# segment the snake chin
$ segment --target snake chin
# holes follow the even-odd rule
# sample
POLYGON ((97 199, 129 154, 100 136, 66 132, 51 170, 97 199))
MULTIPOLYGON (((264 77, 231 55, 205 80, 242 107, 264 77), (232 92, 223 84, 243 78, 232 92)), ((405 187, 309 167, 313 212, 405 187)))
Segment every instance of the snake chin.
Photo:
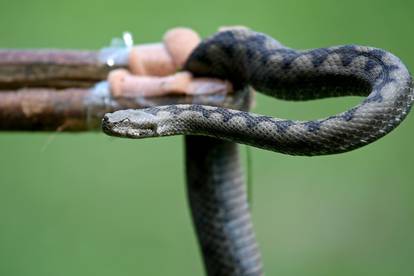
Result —
POLYGON ((138 138, 155 137, 160 135, 157 131, 157 124, 154 120, 155 116, 138 110, 122 110, 111 113, 105 115, 102 121, 102 128, 105 133, 111 136, 133 138, 140 139, 138 138))

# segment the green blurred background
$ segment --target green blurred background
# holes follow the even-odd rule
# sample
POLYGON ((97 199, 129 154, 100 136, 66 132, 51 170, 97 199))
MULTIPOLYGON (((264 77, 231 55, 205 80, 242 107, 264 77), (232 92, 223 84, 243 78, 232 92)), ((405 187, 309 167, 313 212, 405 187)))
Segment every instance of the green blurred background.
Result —
MULTIPOLYGON (((76 134, 26 133, 0 133, 0 275, 14 276, 37 275, 204 275, 185 197, 182 138, 178 137, 137 141, 111 138, 97 132, 76 134)), ((341 155, 309 158, 288 156, 252 148, 253 208, 254 222, 264 259, 267 275, 318 276, 414 275, 414 203, 413 162, 414 115, 411 114, 394 132, 377 142, 362 149, 341 155)), ((389 50, 401 58, 409 68, 414 68, 413 36, 414 18, 412 14, 414 2, 406 0, 384 1, 349 0, 345 1, 153 1, 144 0, 94 1, 0 1, 0 48, 86 48, 97 49, 108 44, 109 40, 127 30, 133 32, 136 43, 159 41, 166 29, 176 26, 190 26, 206 36, 215 32, 219 26, 241 24, 272 35, 286 45, 297 48, 309 48, 351 43, 376 46, 389 50)), ((256 112, 292 119, 311 119, 341 111, 357 103, 358 98, 331 99, 304 103, 288 103, 258 95, 256 112)))

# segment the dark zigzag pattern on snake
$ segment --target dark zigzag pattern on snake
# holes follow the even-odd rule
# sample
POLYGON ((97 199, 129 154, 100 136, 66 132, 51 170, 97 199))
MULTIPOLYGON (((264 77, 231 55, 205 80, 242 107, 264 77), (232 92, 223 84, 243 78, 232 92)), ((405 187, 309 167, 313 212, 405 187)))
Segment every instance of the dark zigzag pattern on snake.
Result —
MULTIPOLYGON (((145 110, 148 114, 156 115, 160 112, 168 112, 173 115, 179 115, 184 112, 191 111, 197 112, 203 115, 207 119, 217 114, 222 116, 222 122, 225 123, 234 118, 239 117, 244 119, 246 123, 247 127, 251 128, 256 126, 260 123, 266 122, 272 124, 278 131, 282 133, 286 131, 289 127, 296 123, 292 120, 285 120, 275 121, 272 117, 268 116, 261 115, 252 117, 249 113, 241 111, 232 112, 227 109, 223 109, 219 108, 215 109, 207 109, 203 106, 194 104, 188 106, 184 105, 178 106, 175 105, 159 107, 152 107, 145 110)), ((323 120, 304 122, 303 125, 307 127, 310 132, 314 132, 318 130, 321 124, 328 119, 323 120)), ((336 115, 329 117, 329 119, 338 118, 348 121, 352 119, 352 116, 356 109, 351 109, 346 112, 340 116, 336 116, 336 115)))
MULTIPOLYGON (((395 80, 389 76, 391 72, 399 68, 397 65, 388 65, 383 61, 383 57, 387 54, 384 50, 373 48, 367 52, 359 50, 357 45, 347 45, 336 48, 323 48, 313 49, 301 52, 291 49, 283 47, 279 42, 274 41, 272 45, 276 45, 277 49, 267 47, 265 42, 269 43, 269 37, 261 34, 253 35, 248 37, 242 42, 245 46, 246 50, 245 57, 250 62, 240 65, 240 58, 237 58, 235 41, 237 40, 233 32, 224 32, 219 34, 213 39, 207 41, 192 54, 186 66, 191 71, 197 75, 217 77, 228 79, 239 85, 245 85, 253 81, 252 85, 260 91, 272 90, 276 87, 283 85, 281 76, 274 74, 266 74, 265 68, 269 66, 270 56, 279 55, 283 58, 280 62, 281 71, 287 71, 291 69, 292 65, 296 60, 304 55, 308 55, 312 57, 311 61, 315 70, 324 63, 330 55, 338 54, 344 67, 348 66, 357 58, 362 56, 368 58, 364 70, 368 76, 370 72, 377 64, 381 67, 381 72, 376 78, 369 80, 375 83, 379 81, 373 95, 366 99, 365 102, 376 101, 382 101, 380 93, 381 89, 388 83, 395 80), (227 60, 229 62, 222 62, 218 65, 214 63, 215 55, 208 53, 212 47, 217 47, 227 55, 223 60, 227 60), (203 63, 203 66, 208 67, 208 71, 200 72, 197 68, 197 63, 203 63), (237 67, 232 61, 237 60, 237 67), (222 42, 218 47, 217 41, 222 42), (243 74, 238 72, 243 70, 243 74), (235 70, 238 66, 239 70, 235 70)), ((278 97, 277 93, 272 95, 278 97)), ((327 95, 321 95, 323 98, 327 95)))

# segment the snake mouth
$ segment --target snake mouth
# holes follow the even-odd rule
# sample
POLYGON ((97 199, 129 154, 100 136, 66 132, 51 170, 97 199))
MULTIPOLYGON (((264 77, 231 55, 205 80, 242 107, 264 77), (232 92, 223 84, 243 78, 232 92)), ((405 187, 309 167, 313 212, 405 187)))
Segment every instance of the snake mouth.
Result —
POLYGON ((112 136, 132 138, 137 138, 135 139, 158 136, 157 131, 157 124, 152 120, 154 116, 150 114, 137 110, 123 110, 111 113, 107 113, 102 120, 102 129, 105 134, 112 136))

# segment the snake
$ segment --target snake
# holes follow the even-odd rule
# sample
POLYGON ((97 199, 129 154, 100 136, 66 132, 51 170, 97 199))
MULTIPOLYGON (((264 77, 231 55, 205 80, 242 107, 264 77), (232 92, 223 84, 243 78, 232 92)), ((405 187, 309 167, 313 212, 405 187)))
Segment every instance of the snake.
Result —
POLYGON ((262 260, 253 227, 238 152, 238 143, 286 154, 308 156, 342 153, 356 149, 373 142, 387 134, 399 125, 409 112, 414 98, 412 77, 407 68, 398 57, 384 50, 366 46, 348 45, 302 50, 290 49, 267 35, 247 29, 233 29, 220 32, 202 41, 190 55, 183 69, 189 71, 196 76, 214 77, 231 81, 237 92, 250 87, 266 95, 280 99, 298 101, 344 96, 364 96, 359 104, 343 112, 321 119, 303 121, 277 118, 241 110, 193 104, 156 106, 138 110, 122 110, 106 114, 102 122, 103 131, 108 135, 130 138, 140 138, 185 135, 186 155, 187 193, 193 221, 198 239, 206 273, 210 276, 264 275, 262 260))

